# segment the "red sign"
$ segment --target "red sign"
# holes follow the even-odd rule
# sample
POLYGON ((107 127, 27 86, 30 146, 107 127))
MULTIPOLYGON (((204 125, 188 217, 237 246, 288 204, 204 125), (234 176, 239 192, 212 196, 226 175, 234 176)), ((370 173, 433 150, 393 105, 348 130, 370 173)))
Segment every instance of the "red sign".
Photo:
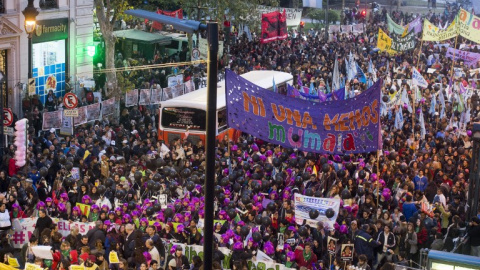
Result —
POLYGON ((64 97, 63 101, 64 105, 67 109, 73 109, 77 107, 78 103, 78 99, 76 95, 72 93, 67 93, 64 97))
POLYGON ((13 112, 8 108, 4 108, 4 112, 3 121, 4 126, 10 126, 13 122, 13 112))

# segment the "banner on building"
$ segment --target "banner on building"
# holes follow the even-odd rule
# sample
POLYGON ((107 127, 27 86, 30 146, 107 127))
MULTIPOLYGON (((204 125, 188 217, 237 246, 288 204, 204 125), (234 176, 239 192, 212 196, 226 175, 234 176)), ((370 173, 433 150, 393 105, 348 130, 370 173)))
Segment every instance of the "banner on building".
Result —
POLYGON ((164 101, 183 95, 184 91, 184 84, 180 84, 172 87, 168 87, 163 89, 162 101, 164 101))
POLYGON ((326 229, 330 229, 334 228, 334 227, 340 206, 340 199, 319 198, 302 195, 298 193, 294 193, 295 220, 298 224, 302 224, 305 219, 307 220, 307 224, 315 228, 320 220, 326 229), (318 210, 320 214, 315 220, 311 219, 309 214, 310 210, 318 210), (333 216, 329 218, 326 215, 326 211, 330 209, 334 211, 333 216))
POLYGON ((286 12, 284 11, 282 12, 276 11, 268 13, 262 14, 261 23, 261 35, 260 39, 261 43, 267 43, 278 40, 283 40, 288 37, 286 21, 286 12))
POLYGON ((441 41, 453 38, 458 35, 457 34, 457 27, 455 22, 456 20, 453 21, 447 29, 443 30, 439 28, 430 22, 426 19, 424 19, 424 23, 423 27, 422 38, 423 41, 441 41))
POLYGON ((139 105, 150 105, 151 101, 151 90, 149 89, 141 89, 140 92, 139 101, 139 105))
POLYGON ((134 90, 127 91, 125 95, 125 106, 128 107, 134 106, 138 105, 138 89, 132 89, 134 90))
POLYGON ((160 87, 156 88, 153 88, 151 91, 151 98, 150 100, 151 104, 160 104, 161 100, 162 102, 162 97, 163 89, 160 87))
POLYGON ((87 123, 87 107, 85 106, 83 107, 81 107, 77 108, 78 112, 78 117, 74 117, 73 119, 74 123, 75 126, 80 125, 87 123))
POLYGON ((48 112, 44 112, 43 115, 43 120, 42 129, 45 130, 50 130, 51 128, 60 129, 62 126, 63 111, 61 110, 57 110, 59 111, 48 112))
POLYGON ((379 129, 380 129, 379 112, 382 80, 378 80, 374 85, 354 99, 328 101, 315 105, 308 101, 295 99, 264 89, 237 75, 232 70, 227 70, 226 77, 226 88, 227 98, 228 126, 242 131, 268 142, 309 152, 338 154, 353 153, 364 153, 378 150, 380 138, 379 129), (298 134, 300 138, 296 143, 291 138, 293 134, 298 134))
POLYGON ((115 110, 115 97, 114 97, 112 98, 111 98, 102 102, 102 115, 104 116, 112 114, 114 114, 115 110))
POLYGON ((477 64, 480 60, 480 54, 478 53, 469 52, 456 49, 452 48, 449 47, 447 50, 446 57, 451 59, 455 56, 455 60, 463 60, 465 65, 470 66, 476 66, 477 64))
POLYGON ((87 122, 98 120, 101 118, 101 104, 99 103, 96 103, 86 106, 87 118, 87 122))

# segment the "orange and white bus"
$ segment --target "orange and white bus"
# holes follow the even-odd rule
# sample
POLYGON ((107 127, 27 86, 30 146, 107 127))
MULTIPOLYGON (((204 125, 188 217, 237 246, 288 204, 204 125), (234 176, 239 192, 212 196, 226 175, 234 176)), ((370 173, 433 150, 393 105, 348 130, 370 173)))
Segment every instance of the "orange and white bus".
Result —
MULTIPOLYGON (((160 103, 160 110, 158 130, 158 138, 168 144, 173 140, 180 138, 184 138, 188 127, 188 140, 194 144, 201 140, 205 143, 206 132, 207 87, 197 90, 160 103)), ((287 83, 292 85, 293 77, 290 73, 274 71, 251 71, 240 76, 265 89, 272 90, 274 80, 279 93, 286 94, 287 88, 287 83)), ((225 92, 225 81, 218 82, 217 99, 217 127, 216 131, 217 137, 220 141, 228 134, 228 138, 234 139, 238 136, 239 132, 233 129, 227 127, 226 101, 225 92)))

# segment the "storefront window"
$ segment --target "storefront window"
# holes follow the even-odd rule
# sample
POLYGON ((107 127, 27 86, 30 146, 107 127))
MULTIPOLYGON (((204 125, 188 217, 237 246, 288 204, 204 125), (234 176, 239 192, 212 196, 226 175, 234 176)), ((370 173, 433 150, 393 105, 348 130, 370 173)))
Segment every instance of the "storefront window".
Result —
POLYGON ((33 62, 33 75, 36 79, 36 92, 39 96, 41 100, 44 104, 46 95, 48 94, 49 90, 53 90, 53 91, 57 97, 63 96, 65 93, 65 69, 66 57, 65 44, 66 40, 59 40, 55 41, 51 41, 33 44, 33 50, 32 54, 33 62))
POLYGON ((4 84, 3 82, 1 92, 4 96, 3 97, 4 104, 2 105, 5 107, 9 107, 7 106, 8 102, 8 95, 6 90, 8 89, 8 85, 7 62, 7 51, 5 50, 0 50, 0 71, 4 73, 5 79, 4 84))

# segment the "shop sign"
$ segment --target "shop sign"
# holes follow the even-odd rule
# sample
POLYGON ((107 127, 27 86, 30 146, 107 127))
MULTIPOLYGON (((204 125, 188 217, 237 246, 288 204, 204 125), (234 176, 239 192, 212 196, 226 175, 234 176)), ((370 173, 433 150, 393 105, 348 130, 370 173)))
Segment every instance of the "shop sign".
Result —
POLYGON ((59 19, 45 20, 37 21, 36 31, 34 33, 32 39, 32 43, 38 43, 66 39, 68 38, 68 30, 69 18, 61 18, 59 19))

